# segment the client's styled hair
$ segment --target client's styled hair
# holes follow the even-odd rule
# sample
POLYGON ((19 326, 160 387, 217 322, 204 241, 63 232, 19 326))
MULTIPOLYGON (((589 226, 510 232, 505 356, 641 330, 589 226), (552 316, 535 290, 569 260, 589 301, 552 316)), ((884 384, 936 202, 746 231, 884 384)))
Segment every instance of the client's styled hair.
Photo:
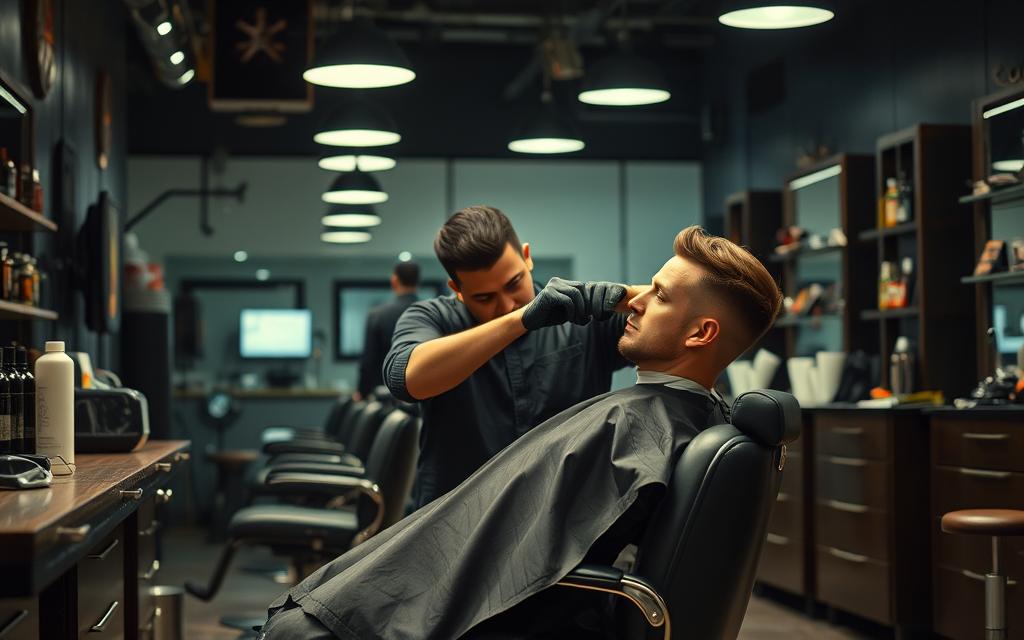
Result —
POLYGON ((474 205, 460 210, 451 216, 440 229, 434 241, 434 250, 439 260, 452 280, 458 285, 457 270, 472 271, 488 268, 495 264, 505 251, 505 245, 510 244, 518 253, 522 254, 522 245, 508 218, 497 208, 484 205, 474 205))
POLYGON ((774 279, 761 262, 746 249, 724 238, 708 234, 702 227, 694 225, 684 229, 675 237, 674 250, 677 255, 700 264, 706 273, 701 277, 700 286, 713 295, 718 297, 736 311, 736 316, 742 323, 748 334, 749 345, 761 338, 773 324, 782 304, 782 294, 774 279))

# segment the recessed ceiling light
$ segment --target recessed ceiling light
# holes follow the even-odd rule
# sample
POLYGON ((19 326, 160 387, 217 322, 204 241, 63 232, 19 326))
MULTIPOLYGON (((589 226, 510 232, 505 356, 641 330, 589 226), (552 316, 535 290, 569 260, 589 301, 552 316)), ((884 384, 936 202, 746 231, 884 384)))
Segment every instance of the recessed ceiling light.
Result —
POLYGON ((267 281, 270 277, 270 271, 264 268, 256 269, 255 276, 258 281, 267 281))
POLYGON ((398 260, 401 262, 406 262, 411 261, 412 257, 411 252, 407 251, 403 251, 398 254, 398 260))
POLYGON ((163 21, 156 26, 156 30, 159 35, 164 36, 172 31, 172 24, 168 21, 163 21))
POLYGON ((185 56, 184 52, 179 50, 171 54, 169 58, 170 62, 174 65, 180 64, 184 60, 185 56))
POLYGON ((241 263, 245 262, 248 258, 248 253, 243 250, 239 250, 234 253, 233 257, 236 262, 241 263))

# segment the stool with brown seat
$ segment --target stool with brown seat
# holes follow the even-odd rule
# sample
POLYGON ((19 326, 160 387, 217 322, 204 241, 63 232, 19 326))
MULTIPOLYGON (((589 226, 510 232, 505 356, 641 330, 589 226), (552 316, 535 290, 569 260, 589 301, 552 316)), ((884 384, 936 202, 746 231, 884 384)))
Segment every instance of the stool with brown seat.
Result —
POLYGON ((1005 509, 972 509, 955 511, 944 514, 941 520, 941 528, 944 532, 958 534, 988 535, 992 537, 992 571, 985 575, 985 640, 1005 640, 1007 636, 1005 617, 1005 594, 1007 583, 1007 577, 1000 573, 1000 537, 1011 536, 1024 536, 1024 511, 1005 509))

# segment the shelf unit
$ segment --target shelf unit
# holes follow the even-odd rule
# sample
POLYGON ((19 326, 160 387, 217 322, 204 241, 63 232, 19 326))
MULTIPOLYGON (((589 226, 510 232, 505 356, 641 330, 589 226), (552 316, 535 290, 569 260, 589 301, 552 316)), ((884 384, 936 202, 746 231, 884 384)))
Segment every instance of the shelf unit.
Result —
MULTIPOLYGON (((35 232, 57 232, 58 228, 57 224, 37 212, 6 195, 0 193, 0 232, 26 233, 35 232)), ((58 320, 58 314, 53 311, 19 303, 0 300, 0 320, 24 321, 29 320, 58 320)))
POLYGON ((1003 272, 985 275, 975 276, 965 276, 960 279, 961 283, 968 284, 990 284, 994 286, 1001 286, 1024 285, 1024 270, 1009 272, 1003 272))
POLYGON ((912 185, 912 220, 890 228, 878 227, 882 220, 876 220, 875 228, 857 235, 859 240, 874 244, 878 258, 870 272, 874 286, 878 286, 881 262, 886 260, 899 262, 906 257, 914 260, 909 307, 879 310, 877 298, 858 314, 863 323, 874 323, 880 340, 874 350, 881 355, 881 386, 889 388, 888 362, 898 336, 907 336, 914 346, 916 357, 915 387, 919 390, 940 390, 949 398, 967 392, 976 380, 972 372, 961 365, 973 357, 974 344, 964 340, 965 333, 974 331, 974 296, 970 288, 954 286, 973 262, 972 221, 957 211, 956 198, 970 175, 969 158, 970 128, 966 126, 919 124, 878 138, 876 145, 876 176, 874 193, 877 203, 882 201, 887 178, 895 178, 903 174, 912 185))

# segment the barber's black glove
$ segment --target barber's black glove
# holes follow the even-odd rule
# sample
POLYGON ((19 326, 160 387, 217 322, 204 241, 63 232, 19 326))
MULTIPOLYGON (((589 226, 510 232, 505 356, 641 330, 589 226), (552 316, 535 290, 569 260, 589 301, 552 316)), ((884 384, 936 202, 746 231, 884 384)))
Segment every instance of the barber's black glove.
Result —
POLYGON ((542 327, 562 324, 567 321, 582 325, 588 324, 591 319, 604 320, 611 316, 615 307, 627 292, 623 285, 607 282, 584 282, 564 280, 556 277, 551 279, 545 287, 525 309, 522 320, 528 331, 542 327))

